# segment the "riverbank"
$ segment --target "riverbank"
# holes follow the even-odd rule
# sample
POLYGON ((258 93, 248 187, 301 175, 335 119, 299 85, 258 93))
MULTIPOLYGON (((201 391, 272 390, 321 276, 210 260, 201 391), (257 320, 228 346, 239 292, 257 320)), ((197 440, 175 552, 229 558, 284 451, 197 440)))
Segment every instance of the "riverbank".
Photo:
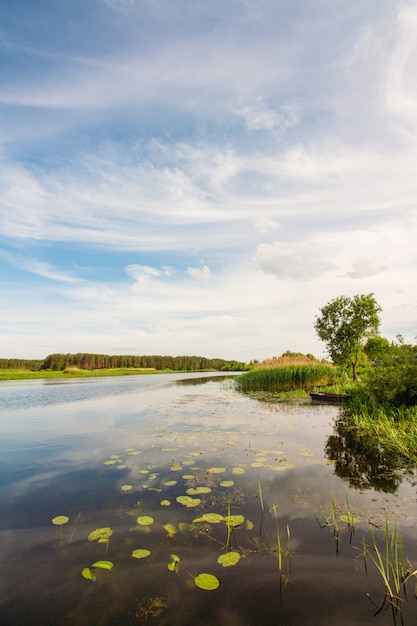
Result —
MULTIPOLYGON (((179 373, 178 370, 169 370, 171 369, 157 370, 154 368, 107 368, 91 370, 87 370, 79 368, 71 367, 64 370, 40 370, 36 371, 17 369, 0 369, 0 381, 11 380, 41 379, 60 378, 101 377, 108 376, 121 376, 158 374, 179 373)), ((211 370, 203 370, 206 371, 213 371, 211 370)))

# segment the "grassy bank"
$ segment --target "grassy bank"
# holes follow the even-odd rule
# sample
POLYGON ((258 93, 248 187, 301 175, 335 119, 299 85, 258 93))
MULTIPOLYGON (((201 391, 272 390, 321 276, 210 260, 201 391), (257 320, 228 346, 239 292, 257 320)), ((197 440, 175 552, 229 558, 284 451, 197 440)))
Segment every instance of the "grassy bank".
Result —
POLYGON ((383 408, 372 412, 355 409, 349 409, 344 416, 345 425, 354 432, 356 437, 361 440, 376 443, 387 457, 396 457, 401 466, 411 467, 417 465, 417 406, 407 408, 397 409, 388 413, 383 408))
POLYGON ((173 370, 158 370, 150 368, 107 368, 92 370, 88 370, 70 367, 62 371, 46 370, 35 371, 20 369, 0 369, 0 381, 11 380, 42 379, 48 379, 57 378, 62 379, 92 377, 114 376, 137 375, 150 374, 173 373, 173 370))

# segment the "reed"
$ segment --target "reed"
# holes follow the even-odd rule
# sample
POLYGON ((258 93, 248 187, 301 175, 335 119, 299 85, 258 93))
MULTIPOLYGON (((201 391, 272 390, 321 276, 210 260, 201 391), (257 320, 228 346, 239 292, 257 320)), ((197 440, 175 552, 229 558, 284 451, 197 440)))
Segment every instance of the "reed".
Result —
POLYGON ((406 584, 409 580, 417 575, 417 570, 413 570, 412 566, 409 560, 405 557, 402 538, 398 532, 395 523, 392 533, 389 528, 388 519, 386 518, 384 531, 383 544, 382 549, 380 548, 374 532, 368 527, 370 538, 370 546, 363 540, 363 554, 365 563, 368 556, 376 568, 382 579, 384 584, 384 597, 381 605, 377 607, 376 615, 386 608, 391 607, 395 621, 397 615, 399 614, 402 622, 402 603, 406 596, 406 584))
MULTIPOLYGON (((284 551, 282 546, 281 535, 278 516, 277 511, 277 506, 273 505, 273 511, 275 520, 276 538, 276 548, 278 569, 280 578, 280 597, 287 582, 287 578, 284 572, 284 558, 283 560, 284 551)), ((287 522, 286 526, 287 540, 287 546, 286 555, 288 559, 289 569, 291 569, 291 545, 290 547, 291 536, 289 526, 287 522)))
POLYGON ((307 391, 314 385, 328 385, 334 382, 336 369, 330 365, 320 364, 315 365, 286 366, 253 370, 239 376, 236 381, 239 388, 243 391, 272 391, 279 392, 300 389, 307 391))

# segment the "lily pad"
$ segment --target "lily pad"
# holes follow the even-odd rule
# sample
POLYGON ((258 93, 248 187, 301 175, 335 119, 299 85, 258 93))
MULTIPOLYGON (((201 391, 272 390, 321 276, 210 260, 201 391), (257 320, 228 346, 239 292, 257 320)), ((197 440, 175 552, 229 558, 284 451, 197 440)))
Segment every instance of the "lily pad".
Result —
POLYGON ((173 537, 178 531, 176 527, 173 524, 169 523, 163 526, 164 529, 167 533, 169 537, 173 537))
POLYGON ((174 554, 171 554, 171 561, 172 562, 168 563, 168 568, 170 571, 174 571, 178 574, 179 568, 180 557, 174 554))
POLYGON ((229 553, 223 554, 218 557, 217 562, 223 566, 223 567, 227 567, 236 565, 239 561, 241 557, 241 556, 238 552, 234 551, 230 551, 229 553))
POLYGON ((100 560, 96 562, 90 567, 94 567, 99 569, 112 570, 113 568, 113 563, 110 561, 100 560))
POLYGON ((176 499, 177 502, 187 507, 188 508, 192 508, 197 506, 201 503, 201 499, 197 498, 192 498, 189 496, 178 496, 176 499))
POLYGON ((138 559, 146 558, 146 557, 150 556, 151 552, 150 550, 144 549, 136 549, 132 551, 132 557, 138 559))
POLYGON ((207 470, 208 473, 213 474, 223 473, 227 471, 227 469, 223 467, 212 467, 207 470))
POLYGON ((170 506, 171 504, 171 502, 169 500, 165 499, 160 502, 161 507, 162 506, 170 506))
POLYGON ((51 521, 52 521, 52 524, 61 526, 69 522, 69 517, 64 515, 54 517, 51 521))
POLYGON ((94 572, 91 571, 90 568, 86 567, 85 569, 84 567, 81 573, 82 577, 88 580, 90 580, 94 582, 96 581, 96 577, 94 573, 94 572))
POLYGON ((232 487, 234 485, 234 481, 230 480, 226 481, 224 481, 220 482, 220 486, 225 488, 232 487))
POLYGON ((226 524, 231 527, 235 527, 240 525, 244 523, 245 519, 243 515, 229 515, 231 516, 226 516, 223 518, 226 524))
POLYGON ((202 515, 201 519, 204 521, 208 523, 219 523, 223 521, 224 521, 224 517, 222 515, 215 513, 207 513, 202 515))
POLYGON ((98 528, 90 533, 88 536, 88 540, 91 541, 100 541, 98 542, 108 541, 108 540, 113 533, 112 529, 108 527, 104 527, 102 528, 98 528))
POLYGON ((120 489, 125 492, 129 491, 133 489, 133 486, 131 485, 125 484, 127 485, 122 485, 120 489))
POLYGON ((167 481, 163 483, 163 484, 168 487, 172 486, 175 486, 177 483, 177 481, 175 480, 170 480, 172 481, 167 481))
POLYGON ((187 494, 191 496, 192 495, 197 495, 205 493, 209 493, 211 492, 211 488, 202 486, 200 487, 192 488, 188 488, 186 491, 187 494))
POLYGON ((245 473, 245 469, 240 467, 234 467, 232 470, 232 474, 238 475, 243 474, 245 473))
POLYGON ((153 518, 149 516, 139 516, 136 521, 139 525, 146 526, 152 525, 154 522, 154 518, 153 518))
POLYGON ((204 590, 214 590, 218 588, 220 583, 217 577, 211 574, 206 573, 202 573, 195 577, 194 581, 196 586, 204 590))

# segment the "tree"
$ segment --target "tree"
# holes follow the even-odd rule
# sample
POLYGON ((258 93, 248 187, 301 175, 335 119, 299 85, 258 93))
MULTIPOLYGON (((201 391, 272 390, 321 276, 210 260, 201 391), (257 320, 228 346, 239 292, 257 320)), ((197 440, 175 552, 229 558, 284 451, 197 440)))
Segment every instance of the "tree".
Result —
POLYGON ((328 352, 334 363, 338 365, 351 365, 352 369, 353 380, 357 380, 357 365, 363 345, 368 337, 377 335, 380 322, 379 314, 381 310, 372 293, 367 295, 356 295, 352 298, 341 296, 333 300, 319 310, 321 315, 317 316, 314 327, 320 339, 326 343, 328 352))

